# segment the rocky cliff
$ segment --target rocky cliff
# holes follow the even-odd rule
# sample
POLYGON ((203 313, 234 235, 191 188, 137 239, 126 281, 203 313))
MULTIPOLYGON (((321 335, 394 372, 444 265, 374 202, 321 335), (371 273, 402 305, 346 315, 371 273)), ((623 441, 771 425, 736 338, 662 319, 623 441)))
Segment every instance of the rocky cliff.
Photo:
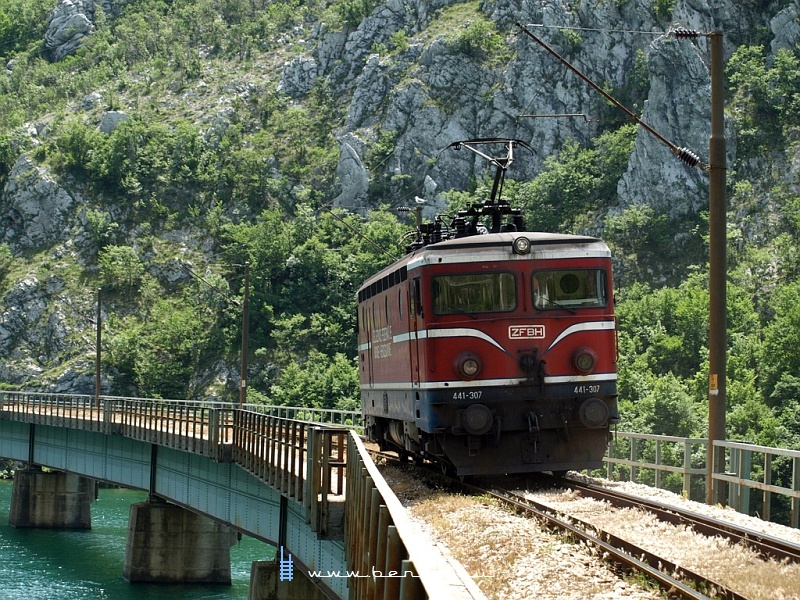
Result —
MULTIPOLYGON (((385 168, 393 173, 432 177, 439 191, 460 187, 486 167, 474 156, 440 153, 450 142, 477 137, 510 137, 522 139, 537 149, 536 156, 516 166, 515 177, 527 180, 541 171, 543 161, 557 152, 567 138, 585 142, 595 136, 604 106, 599 94, 519 30, 515 24, 530 25, 533 32, 605 89, 619 92, 634 84, 637 57, 645 57, 648 88, 640 117, 667 139, 706 158, 710 125, 709 48, 707 39, 678 40, 668 32, 679 26, 705 33, 721 29, 727 57, 754 29, 769 28, 772 52, 794 46, 800 38, 796 1, 779 10, 770 4, 762 13, 750 2, 683 0, 656 4, 672 8, 659 10, 652 0, 597 0, 532 2, 508 0, 483 3, 453 19, 450 30, 433 27, 448 8, 465 5, 447 0, 391 0, 380 5, 356 27, 332 31, 321 21, 301 32, 303 51, 291 51, 277 73, 276 90, 300 101, 323 79, 347 105, 345 124, 336 133, 341 152, 339 204, 354 205, 366 198, 364 154, 381 130, 395 134, 395 149, 385 168), (508 51, 501 57, 487 57, 483 51, 468 52, 452 39, 481 19, 489 19, 503 36, 508 51), (407 47, 393 51, 392 37, 400 32, 410 40, 407 47), (587 118, 523 118, 527 115, 582 114, 587 118)), ((666 146, 643 132, 619 189, 622 205, 646 203, 674 213, 696 210, 703 202, 704 175, 677 162, 666 146)), ((44 45, 48 56, 57 61, 74 52, 93 30, 96 10, 113 18, 126 3, 60 0, 52 11, 44 45)), ((735 156, 735 141, 730 139, 731 154, 735 156)))

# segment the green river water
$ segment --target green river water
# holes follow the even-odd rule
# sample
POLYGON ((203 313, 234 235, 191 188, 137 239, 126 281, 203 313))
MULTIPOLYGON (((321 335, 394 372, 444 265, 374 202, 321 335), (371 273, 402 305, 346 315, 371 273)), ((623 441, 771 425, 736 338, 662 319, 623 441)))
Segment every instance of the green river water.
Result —
POLYGON ((125 489, 101 489, 98 501, 92 505, 92 531, 66 531, 15 529, 8 525, 12 481, 0 481, 0 599, 5 600, 163 600, 226 600, 247 598, 251 563, 255 560, 268 560, 275 556, 275 548, 247 536, 231 549, 232 586, 129 584, 122 576, 130 504, 146 500, 146 492, 125 489))

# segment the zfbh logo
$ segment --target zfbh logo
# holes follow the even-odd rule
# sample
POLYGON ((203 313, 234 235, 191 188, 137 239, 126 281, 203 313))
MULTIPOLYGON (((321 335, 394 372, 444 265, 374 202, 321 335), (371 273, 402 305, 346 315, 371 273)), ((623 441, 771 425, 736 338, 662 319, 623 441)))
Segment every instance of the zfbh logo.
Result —
POLYGON ((545 325, 536 325, 517 325, 509 326, 509 339, 545 339, 545 325))

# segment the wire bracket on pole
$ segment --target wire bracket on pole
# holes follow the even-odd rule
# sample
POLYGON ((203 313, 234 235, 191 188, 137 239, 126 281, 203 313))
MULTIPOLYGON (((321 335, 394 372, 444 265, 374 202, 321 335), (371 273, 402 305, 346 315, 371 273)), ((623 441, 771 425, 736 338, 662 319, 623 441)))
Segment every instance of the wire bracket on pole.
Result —
MULTIPOLYGON (((633 112, 613 97, 543 41, 537 37, 523 25, 517 22, 517 27, 546 50, 607 100, 630 117, 636 123, 667 146, 677 158, 689 166, 698 168, 706 172, 710 171, 710 165, 702 161, 698 155, 685 148, 680 148, 668 140, 652 128, 633 112)), ((696 32, 684 28, 680 28, 675 32, 680 31, 681 35, 692 38, 696 32)))

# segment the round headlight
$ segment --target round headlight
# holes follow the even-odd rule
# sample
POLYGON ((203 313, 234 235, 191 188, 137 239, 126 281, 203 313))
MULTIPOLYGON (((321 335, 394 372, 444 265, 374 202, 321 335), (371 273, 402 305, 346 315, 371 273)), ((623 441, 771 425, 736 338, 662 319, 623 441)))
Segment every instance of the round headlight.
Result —
POLYGON ((462 371, 466 376, 473 377, 478 373, 479 369, 479 365, 476 359, 472 358, 469 358, 462 363, 462 371))
POLYGON ((573 355, 573 365, 580 373, 585 374, 591 373, 595 368, 597 360, 597 355, 595 351, 587 347, 582 347, 577 349, 573 355))
POLYGON ((522 255, 529 253, 531 245, 530 240, 526 237, 519 237, 514 240, 512 246, 515 253, 522 255))
POLYGON ((458 356, 456 360, 456 369, 459 375, 462 379, 469 380, 474 379, 479 373, 481 369, 481 363, 477 356, 471 353, 465 353, 458 356))

